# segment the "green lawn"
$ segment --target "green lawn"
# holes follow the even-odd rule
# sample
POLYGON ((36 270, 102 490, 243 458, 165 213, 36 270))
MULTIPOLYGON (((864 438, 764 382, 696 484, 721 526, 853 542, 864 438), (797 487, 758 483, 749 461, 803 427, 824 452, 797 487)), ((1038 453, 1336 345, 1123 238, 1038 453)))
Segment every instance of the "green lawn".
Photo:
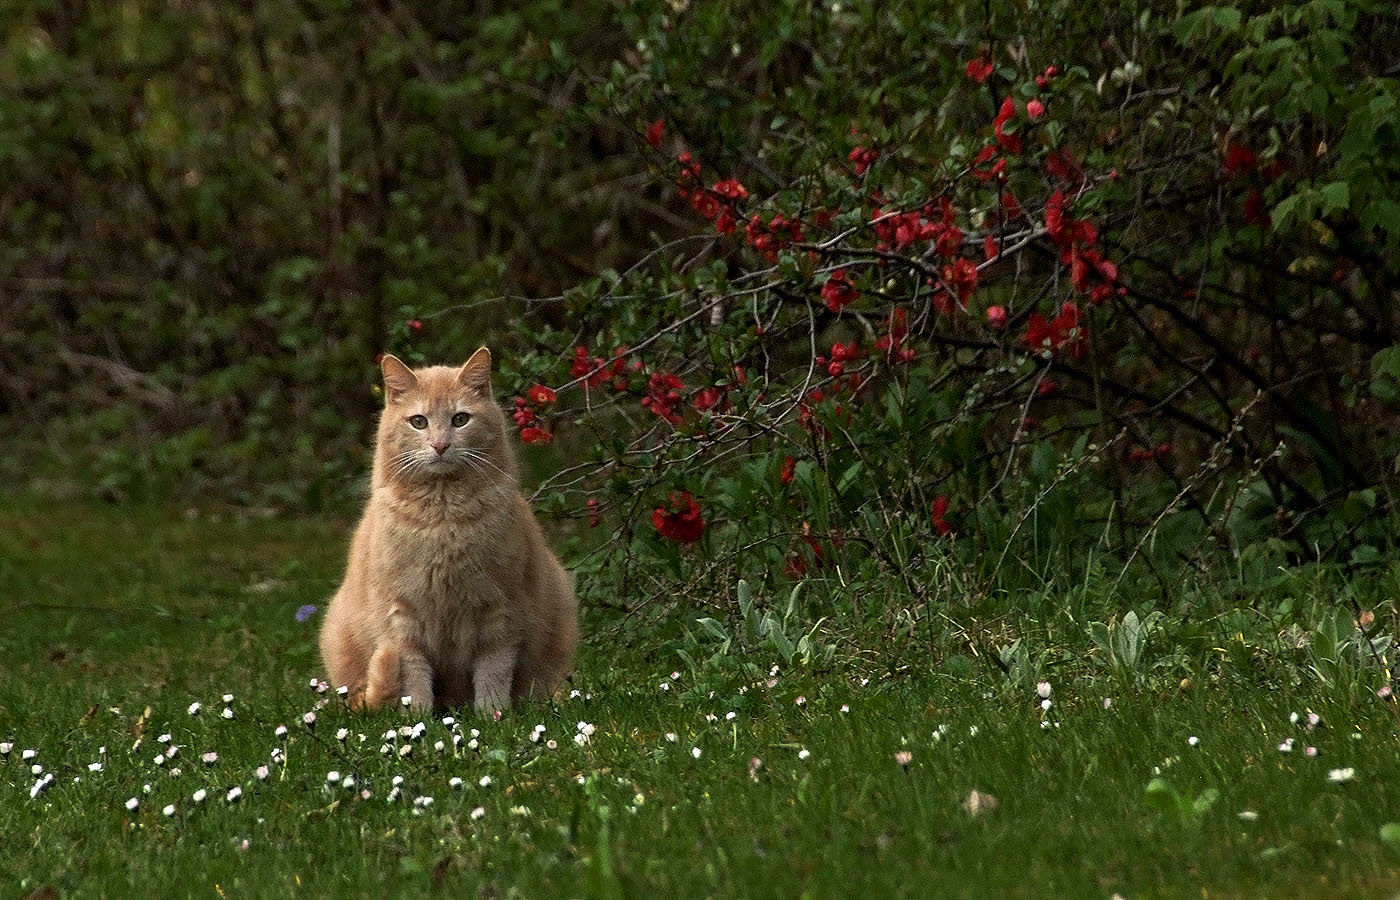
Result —
MULTIPOLYGON (((736 662, 691 670, 667 640, 621 642, 606 615, 589 612, 572 697, 487 721, 465 712, 458 721, 350 713, 315 688, 317 614, 299 623, 298 608, 323 602, 337 581, 349 523, 9 500, 0 505, 0 653, 0 897, 480 896, 485 897, 1392 897, 1400 892, 1400 847, 1381 838, 1383 826, 1400 820, 1400 749, 1394 705, 1361 688, 1328 687, 1282 655, 1246 657, 1265 671, 1232 672, 1232 656, 1200 637, 1199 670, 1187 685, 1175 678, 1115 677, 1067 642, 1059 662, 1033 678, 1049 682, 1048 710, 1034 685, 937 649, 810 672, 797 667, 755 678, 736 662), (995 796, 997 808, 972 814, 963 807, 972 790, 995 796)), ((1053 624, 1024 621, 1017 629, 1053 643, 1053 624)), ((753 654, 746 661, 767 672, 774 661, 753 654)))

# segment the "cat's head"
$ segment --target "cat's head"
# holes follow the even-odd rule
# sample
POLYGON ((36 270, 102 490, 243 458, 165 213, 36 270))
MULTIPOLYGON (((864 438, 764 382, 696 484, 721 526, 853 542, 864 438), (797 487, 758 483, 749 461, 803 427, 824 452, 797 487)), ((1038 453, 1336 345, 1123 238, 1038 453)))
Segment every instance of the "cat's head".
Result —
POLYGON ((383 477, 393 480, 429 480, 470 475, 513 479, 514 465, 506 444, 506 418, 493 399, 490 382, 491 355, 483 346, 462 367, 436 366, 414 370, 389 354, 381 360, 386 404, 380 423, 377 463, 383 477))

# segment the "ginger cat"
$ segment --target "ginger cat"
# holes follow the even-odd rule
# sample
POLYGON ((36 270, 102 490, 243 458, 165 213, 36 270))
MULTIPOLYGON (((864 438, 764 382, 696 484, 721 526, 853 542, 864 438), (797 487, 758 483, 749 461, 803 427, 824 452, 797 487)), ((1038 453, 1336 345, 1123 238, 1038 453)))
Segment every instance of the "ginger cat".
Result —
POLYGON ((370 498, 351 543, 345 579, 329 605, 319 643, 332 686, 348 686, 351 706, 372 708, 407 697, 417 711, 471 704, 479 711, 497 711, 525 698, 550 696, 569 671, 578 637, 577 605, 569 576, 552 553, 518 485, 516 463, 507 442, 506 418, 491 396, 491 355, 483 346, 460 368, 441 366, 412 370, 388 354, 382 361, 386 405, 379 424, 370 498))

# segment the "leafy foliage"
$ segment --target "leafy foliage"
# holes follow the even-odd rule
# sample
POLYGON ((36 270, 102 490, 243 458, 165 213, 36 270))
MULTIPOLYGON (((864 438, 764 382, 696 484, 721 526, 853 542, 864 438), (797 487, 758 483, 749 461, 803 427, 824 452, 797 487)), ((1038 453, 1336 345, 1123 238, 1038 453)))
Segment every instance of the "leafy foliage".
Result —
POLYGON ((1316 560, 1374 572, 1392 548, 1399 369, 1393 351, 1400 252, 1393 42, 1400 20, 1388 4, 1345 0, 1168 10, 1006 3, 901 5, 641 1, 626 5, 538 3, 453 9, 184 5, 58 12, 22 3, 7 20, 0 164, 7 215, 0 259, 12 307, 1 413, 93 470, 106 496, 210 490, 304 507, 332 500, 364 465, 375 351, 451 360, 480 339, 497 344, 530 464, 554 474, 536 494, 541 507, 572 522, 582 587, 594 603, 666 611, 714 597, 696 616, 732 627, 739 578, 761 596, 792 596, 789 582, 808 583, 781 634, 803 634, 823 616, 907 643, 943 633, 936 610, 951 597, 995 602, 1070 580, 1093 586, 1085 622, 1105 620, 1130 591, 1144 616, 1202 588, 1245 593, 1268 585, 1280 565, 1316 560))

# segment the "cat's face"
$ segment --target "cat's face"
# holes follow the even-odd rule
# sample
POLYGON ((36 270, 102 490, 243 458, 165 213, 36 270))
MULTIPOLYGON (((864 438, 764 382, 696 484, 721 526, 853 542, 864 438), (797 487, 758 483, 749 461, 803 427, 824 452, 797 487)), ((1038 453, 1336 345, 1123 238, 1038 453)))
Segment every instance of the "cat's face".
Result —
POLYGON ((384 356, 383 365, 386 404, 379 430, 380 460, 390 479, 418 480, 460 476, 467 473, 507 475, 503 414, 495 404, 490 388, 490 355, 483 347, 461 368, 441 366, 411 370, 393 356, 384 356))

